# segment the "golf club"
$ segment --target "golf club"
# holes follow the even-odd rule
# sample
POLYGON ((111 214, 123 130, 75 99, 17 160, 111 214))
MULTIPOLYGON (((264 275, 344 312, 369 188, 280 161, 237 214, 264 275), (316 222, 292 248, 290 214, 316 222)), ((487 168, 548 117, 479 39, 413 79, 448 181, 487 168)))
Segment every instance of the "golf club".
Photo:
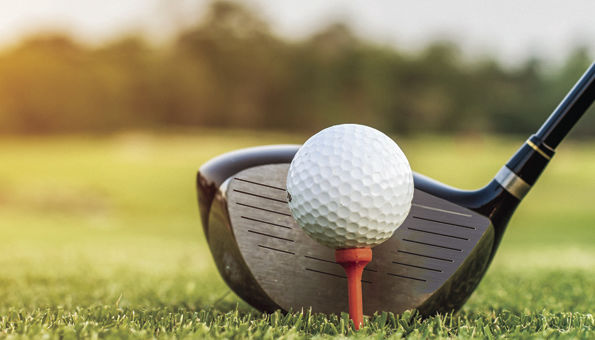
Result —
MULTIPOLYGON (((459 309, 472 293, 484 275, 498 247, 508 222, 519 203, 532 187, 554 154, 555 149, 595 99, 595 63, 586 72, 536 133, 530 137, 485 187, 474 191, 457 190, 419 174, 414 174, 415 188, 412 207, 406 220, 390 239, 374 249, 374 257, 363 273, 364 314, 370 315, 377 311, 401 312, 416 308, 423 316, 459 309)), ((197 185, 200 213, 205 235, 220 274, 235 293, 251 305, 263 311, 311 309, 315 312, 338 313, 348 310, 344 269, 335 263, 334 250, 321 245, 309 238, 294 221, 288 207, 285 187, 288 167, 300 145, 278 145, 244 149, 222 155, 209 161, 200 168, 197 177, 197 185)))

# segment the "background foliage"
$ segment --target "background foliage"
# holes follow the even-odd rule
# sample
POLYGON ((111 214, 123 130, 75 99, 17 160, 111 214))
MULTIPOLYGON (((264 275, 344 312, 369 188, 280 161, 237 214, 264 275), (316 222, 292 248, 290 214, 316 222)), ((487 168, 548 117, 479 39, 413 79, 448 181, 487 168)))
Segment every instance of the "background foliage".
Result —
MULTIPOLYGON (((284 130, 315 131, 338 122, 355 122, 376 126, 387 132, 412 133, 456 132, 461 133, 491 132, 524 133, 531 131, 550 113, 577 78, 593 60, 585 48, 577 48, 561 66, 548 66, 537 57, 515 67, 505 67, 489 57, 470 60, 462 55, 454 43, 439 41, 416 53, 408 53, 360 40, 344 24, 336 23, 302 41, 288 41, 272 34, 266 22, 239 4, 227 2, 215 2, 196 26, 183 32, 169 45, 153 46, 133 35, 100 47, 81 44, 64 35, 33 36, 14 48, 0 52, 0 132, 32 134, 119 130, 133 128, 205 126, 255 128, 271 128, 284 130)), ((578 135, 595 134, 595 117, 587 117, 577 130, 578 135)))

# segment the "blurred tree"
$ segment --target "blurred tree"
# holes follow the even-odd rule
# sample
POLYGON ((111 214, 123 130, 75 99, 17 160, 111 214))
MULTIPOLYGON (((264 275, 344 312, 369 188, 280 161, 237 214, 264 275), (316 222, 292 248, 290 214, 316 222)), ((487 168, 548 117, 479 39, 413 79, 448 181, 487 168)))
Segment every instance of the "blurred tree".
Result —
POLYGON ((268 106, 275 104, 273 96, 285 69, 284 60, 281 56, 285 44, 271 36, 267 25, 244 8, 229 2, 214 2, 201 25, 180 35, 176 47, 180 56, 204 65, 210 71, 206 79, 211 90, 206 100, 214 101, 204 123, 218 125, 230 125, 235 124, 247 127, 256 127, 266 125, 265 117, 268 106))
POLYGON ((76 122, 84 120, 74 114, 72 109, 83 102, 91 101, 90 92, 85 90, 94 85, 89 80, 89 72, 81 67, 86 61, 85 50, 70 39, 62 36, 47 36, 29 39, 10 53, 2 57, 0 61, 0 111, 9 117, 1 119, 9 126, 3 126, 17 132, 36 133, 47 131, 67 131, 76 129, 76 122))

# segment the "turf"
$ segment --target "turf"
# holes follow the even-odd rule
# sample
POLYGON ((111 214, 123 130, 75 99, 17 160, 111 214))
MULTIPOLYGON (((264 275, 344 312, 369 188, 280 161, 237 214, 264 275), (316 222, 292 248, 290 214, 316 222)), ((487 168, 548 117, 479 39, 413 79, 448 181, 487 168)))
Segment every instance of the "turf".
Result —
MULTIPOLYGON (((300 143, 306 136, 238 131, 223 132, 205 130, 190 134, 166 134, 154 135, 131 133, 99 137, 0 138, 0 337, 129 338, 233 338, 371 337, 378 338, 480 337, 541 338, 551 337, 594 338, 595 274, 595 212, 591 195, 595 188, 595 142, 572 142, 563 144, 550 167, 513 218, 494 262, 477 290, 459 313, 422 319, 413 311, 398 315, 379 313, 370 317, 362 331, 355 333, 350 329, 347 315, 328 316, 301 311, 289 314, 262 314, 252 309, 228 290, 216 271, 201 230, 194 188, 194 177, 197 167, 212 156, 240 147, 272 143, 300 143)), ((520 138, 478 138, 422 137, 411 139, 399 139, 415 170, 455 186, 473 188, 485 183, 522 142, 520 138)))

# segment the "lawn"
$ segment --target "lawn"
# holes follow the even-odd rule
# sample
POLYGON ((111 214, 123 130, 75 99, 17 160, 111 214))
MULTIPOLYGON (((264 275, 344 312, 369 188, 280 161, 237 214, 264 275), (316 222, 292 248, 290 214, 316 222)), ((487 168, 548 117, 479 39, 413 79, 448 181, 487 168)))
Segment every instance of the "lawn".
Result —
MULTIPOLYGON (((194 133, 163 134, 125 133, 111 136, 23 137, 0 137, 0 338, 47 337, 77 338, 82 337, 182 337, 297 338, 310 336, 327 337, 491 337, 553 337, 594 338, 595 274, 595 212, 592 194, 595 190, 595 142, 565 142, 552 163, 513 218, 489 272, 460 313, 422 319, 413 312, 396 315, 381 313, 371 317, 363 331, 354 333, 347 328, 347 316, 313 315, 307 311, 291 314, 260 314, 230 292, 217 273, 201 230, 193 180, 197 168, 211 157, 236 148, 273 143, 301 143, 307 136, 257 132, 200 130, 194 133)), ((471 189, 487 182, 522 142, 523 138, 418 137, 398 140, 415 170, 455 186, 471 189)))

